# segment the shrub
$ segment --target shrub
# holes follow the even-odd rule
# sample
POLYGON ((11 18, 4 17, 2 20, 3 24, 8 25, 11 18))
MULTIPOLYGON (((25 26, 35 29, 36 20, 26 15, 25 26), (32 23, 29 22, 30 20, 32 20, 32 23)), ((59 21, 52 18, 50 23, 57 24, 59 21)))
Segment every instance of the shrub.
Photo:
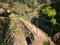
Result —
POLYGON ((45 7, 43 10, 42 8, 42 12, 45 16, 46 15, 51 18, 51 22, 53 23, 54 26, 56 23, 56 19, 54 18, 56 15, 56 10, 54 8, 53 10, 51 6, 49 6, 45 7))
POLYGON ((54 8, 53 10, 51 6, 49 6, 45 7, 43 10, 42 8, 42 13, 46 14, 48 17, 55 17, 56 13, 56 10, 54 8))

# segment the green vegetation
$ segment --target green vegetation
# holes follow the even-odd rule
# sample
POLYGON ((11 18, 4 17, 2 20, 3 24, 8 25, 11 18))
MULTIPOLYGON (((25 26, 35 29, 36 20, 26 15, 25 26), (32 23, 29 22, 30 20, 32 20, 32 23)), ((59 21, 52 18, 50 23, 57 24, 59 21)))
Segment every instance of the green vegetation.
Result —
POLYGON ((42 13, 46 14, 48 17, 55 17, 56 13, 56 10, 54 8, 53 10, 51 6, 49 6, 45 7, 43 10, 42 8, 42 13))
POLYGON ((54 26, 57 22, 56 19, 52 18, 51 21, 53 24, 54 26))
POLYGON ((56 23, 56 19, 54 18, 56 15, 56 10, 54 8, 53 10, 51 6, 49 6, 45 7, 43 10, 42 8, 42 13, 46 15, 51 18, 51 22, 55 25, 56 23))
POLYGON ((50 45, 50 42, 48 41, 44 41, 43 45, 50 45))

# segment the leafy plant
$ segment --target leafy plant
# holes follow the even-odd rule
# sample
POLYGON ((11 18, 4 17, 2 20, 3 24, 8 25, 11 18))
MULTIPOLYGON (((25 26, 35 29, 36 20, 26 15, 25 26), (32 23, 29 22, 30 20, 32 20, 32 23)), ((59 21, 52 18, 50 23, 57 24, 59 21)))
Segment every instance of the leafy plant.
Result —
POLYGON ((54 18, 56 15, 56 10, 54 8, 53 10, 51 6, 48 6, 46 7, 43 9, 42 8, 42 12, 45 16, 46 15, 51 18, 51 22, 55 25, 56 23, 56 19, 54 18))
POLYGON ((52 17, 51 22, 55 25, 57 21, 55 20, 57 19, 53 18, 52 17))
POLYGON ((42 8, 42 13, 46 14, 48 17, 54 17, 56 14, 56 10, 54 8, 53 10, 51 6, 49 6, 45 7, 43 10, 42 8))
POLYGON ((50 42, 49 41, 45 41, 44 40, 43 45, 50 45, 50 42))

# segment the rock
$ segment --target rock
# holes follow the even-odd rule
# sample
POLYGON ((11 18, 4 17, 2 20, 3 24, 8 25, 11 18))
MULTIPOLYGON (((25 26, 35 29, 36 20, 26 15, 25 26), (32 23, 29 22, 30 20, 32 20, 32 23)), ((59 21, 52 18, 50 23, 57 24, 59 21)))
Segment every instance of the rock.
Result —
POLYGON ((10 10, 6 9, 8 10, 6 10, 2 8, 0 8, 0 16, 5 17, 9 16, 10 12, 11 14, 10 10))
POLYGON ((60 45, 60 32, 56 33, 53 37, 52 40, 59 45, 60 45))

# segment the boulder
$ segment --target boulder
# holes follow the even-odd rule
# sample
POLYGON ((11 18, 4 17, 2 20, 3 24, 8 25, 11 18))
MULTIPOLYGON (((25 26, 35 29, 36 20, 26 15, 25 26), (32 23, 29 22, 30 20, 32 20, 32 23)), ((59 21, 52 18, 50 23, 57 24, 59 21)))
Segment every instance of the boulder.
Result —
POLYGON ((0 8, 0 16, 5 17, 9 16, 10 12, 11 14, 10 10, 6 9, 8 10, 6 10, 2 8, 0 8))

